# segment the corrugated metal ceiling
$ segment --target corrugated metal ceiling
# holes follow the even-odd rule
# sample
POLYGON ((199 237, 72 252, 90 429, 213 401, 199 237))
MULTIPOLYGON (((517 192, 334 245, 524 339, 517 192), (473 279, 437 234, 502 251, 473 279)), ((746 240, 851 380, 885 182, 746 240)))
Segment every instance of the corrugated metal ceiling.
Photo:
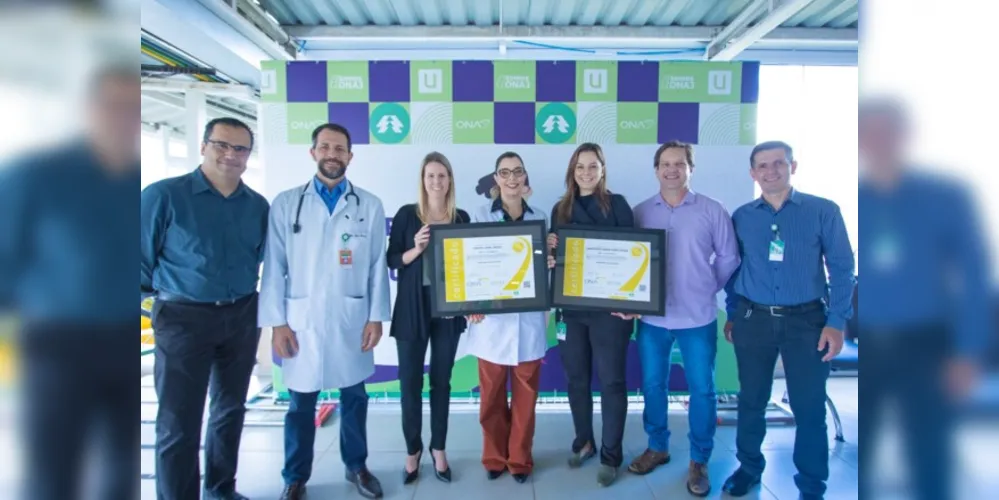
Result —
MULTIPOLYGON (((549 25, 558 26, 722 26, 731 21, 752 0, 259 0, 260 5, 281 25, 308 26, 370 26, 491 26, 499 24, 502 16, 502 25, 539 26, 549 25)), ((790 27, 856 28, 858 19, 858 0, 816 0, 781 26, 790 27)))

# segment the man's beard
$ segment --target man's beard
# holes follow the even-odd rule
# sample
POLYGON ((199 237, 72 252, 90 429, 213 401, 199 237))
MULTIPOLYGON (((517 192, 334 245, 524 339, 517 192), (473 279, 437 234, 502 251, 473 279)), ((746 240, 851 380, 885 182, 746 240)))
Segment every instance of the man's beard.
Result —
POLYGON ((336 180, 342 177, 345 173, 347 167, 343 163, 336 159, 332 159, 330 160, 323 160, 318 162, 318 168, 321 174, 325 177, 332 180, 336 180))

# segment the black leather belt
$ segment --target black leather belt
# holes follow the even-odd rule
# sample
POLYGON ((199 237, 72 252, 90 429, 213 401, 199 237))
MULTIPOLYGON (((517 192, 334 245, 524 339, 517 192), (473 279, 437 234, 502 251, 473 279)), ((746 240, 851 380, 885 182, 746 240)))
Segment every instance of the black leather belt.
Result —
POLYGON ((236 298, 216 301, 197 301, 178 295, 167 292, 157 292, 155 300, 159 301, 179 303, 189 305, 211 306, 220 307, 233 305, 246 299, 254 295, 253 293, 236 298))
POLYGON ((825 308, 824 304, 821 300, 817 300, 802 304, 786 306, 775 306, 760 304, 750 301, 744 300, 750 309, 755 310, 766 311, 772 316, 778 317, 782 316, 802 314, 825 308))

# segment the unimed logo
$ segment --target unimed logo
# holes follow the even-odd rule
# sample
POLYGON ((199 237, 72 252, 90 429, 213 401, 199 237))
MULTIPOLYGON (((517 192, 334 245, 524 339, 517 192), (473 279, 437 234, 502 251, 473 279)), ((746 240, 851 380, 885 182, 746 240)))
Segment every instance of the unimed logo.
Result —
POLYGON ((531 88, 530 76, 516 76, 508 75, 503 77, 503 87, 509 89, 527 89, 531 88))
POLYGON ((647 119, 645 120, 624 120, 620 122, 620 126, 622 129, 633 130, 647 130, 651 129, 655 127, 655 121, 651 119, 647 119))
POLYGON ((608 91, 608 73, 606 69, 583 69, 583 93, 604 93, 608 91))
POLYGON ((491 119, 482 119, 480 120, 459 120, 455 122, 455 127, 459 129, 481 129, 489 127, 491 123, 491 119))
POLYGON ((724 70, 708 71, 708 94, 713 95, 727 95, 732 93, 732 71, 724 70))
POLYGON ((331 79, 330 86, 331 88, 339 90, 363 90, 364 86, 363 78, 359 76, 335 76, 331 79))
POLYGON ((418 88, 420 93, 443 93, 443 71, 440 69, 433 68, 431 69, 420 69, 417 74, 418 78, 418 88))
POLYGON ((261 73, 261 94, 273 94, 277 93, 277 88, 278 84, 277 79, 277 71, 272 69, 270 70, 263 70, 261 73))

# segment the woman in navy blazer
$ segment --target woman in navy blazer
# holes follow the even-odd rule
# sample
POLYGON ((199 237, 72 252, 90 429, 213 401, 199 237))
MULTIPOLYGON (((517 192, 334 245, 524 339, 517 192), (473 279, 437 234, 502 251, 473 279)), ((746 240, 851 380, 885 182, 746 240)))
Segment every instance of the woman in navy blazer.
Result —
POLYGON ((436 477, 445 482, 451 482, 451 473, 444 451, 447 430, 450 394, 450 381, 460 335, 468 326, 464 317, 431 318, 430 255, 424 255, 429 241, 429 226, 433 224, 468 223, 470 215, 456 207, 453 171, 448 159, 437 151, 424 157, 421 168, 421 185, 418 203, 402 206, 393 218, 387 253, 388 266, 397 271, 397 291, 389 335, 396 339, 401 391, 402 425, 408 451, 404 474, 404 484, 417 480, 423 448, 422 437, 422 409, 423 369, 428 343, 431 349, 430 366, 431 439, 430 449, 436 477))

